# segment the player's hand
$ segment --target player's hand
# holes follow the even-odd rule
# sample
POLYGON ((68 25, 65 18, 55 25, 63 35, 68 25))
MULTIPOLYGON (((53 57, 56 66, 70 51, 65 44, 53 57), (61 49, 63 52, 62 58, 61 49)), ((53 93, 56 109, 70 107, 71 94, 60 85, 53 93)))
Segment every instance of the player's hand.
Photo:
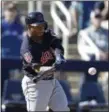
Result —
POLYGON ((41 64, 36 63, 32 63, 32 68, 37 74, 40 70, 41 64))
POLYGON ((37 76, 33 77, 32 81, 35 83, 36 83, 42 79, 53 74, 55 71, 55 67, 54 66, 52 67, 40 67, 40 71, 38 72, 37 76))
POLYGON ((56 57, 56 61, 55 64, 64 64, 66 61, 63 55, 60 54, 60 55, 56 57))
POLYGON ((45 74, 50 74, 54 73, 56 69, 55 70, 55 66, 50 67, 52 66, 43 66, 38 69, 35 69, 35 71, 38 75, 45 74))
POLYGON ((54 66, 47 66, 43 67, 44 66, 40 67, 40 71, 39 74, 47 74, 45 75, 53 74, 55 71, 56 70, 54 66))

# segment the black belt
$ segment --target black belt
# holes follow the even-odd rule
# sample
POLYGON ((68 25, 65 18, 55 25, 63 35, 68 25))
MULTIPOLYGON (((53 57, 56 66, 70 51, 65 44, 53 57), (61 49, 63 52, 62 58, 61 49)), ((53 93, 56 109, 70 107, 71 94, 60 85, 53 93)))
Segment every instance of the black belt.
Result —
POLYGON ((53 77, 47 77, 45 78, 41 79, 43 80, 51 80, 55 78, 53 77))
MULTIPOLYGON (((46 77, 41 80, 50 80, 54 79, 54 76, 50 76, 52 77, 46 77)), ((29 74, 29 75, 26 74, 27 77, 33 78, 34 76, 29 74)))

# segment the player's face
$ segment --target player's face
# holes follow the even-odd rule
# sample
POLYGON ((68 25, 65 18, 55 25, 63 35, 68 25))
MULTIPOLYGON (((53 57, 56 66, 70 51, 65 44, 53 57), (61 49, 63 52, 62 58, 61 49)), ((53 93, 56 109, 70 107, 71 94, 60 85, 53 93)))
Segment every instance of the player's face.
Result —
POLYGON ((98 28, 101 26, 102 18, 103 17, 97 16, 99 17, 94 17, 92 20, 93 25, 98 28))
POLYGON ((41 24, 37 26, 33 26, 31 25, 29 26, 29 30, 32 36, 33 36, 37 37, 35 38, 43 36, 45 28, 45 25, 43 24, 41 24))
POLYGON ((6 10, 4 13, 5 18, 9 21, 10 21, 15 19, 17 15, 17 11, 15 10, 6 10))

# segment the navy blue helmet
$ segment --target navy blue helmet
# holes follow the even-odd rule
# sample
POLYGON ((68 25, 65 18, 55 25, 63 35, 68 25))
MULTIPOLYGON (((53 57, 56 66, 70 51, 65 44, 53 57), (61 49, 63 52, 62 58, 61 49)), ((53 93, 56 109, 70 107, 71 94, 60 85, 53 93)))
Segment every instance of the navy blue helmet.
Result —
POLYGON ((40 24, 45 24, 46 28, 47 26, 47 24, 45 20, 44 21, 44 17, 42 13, 40 12, 31 12, 26 16, 25 21, 25 22, 28 26, 30 24, 34 26, 36 26, 40 24))

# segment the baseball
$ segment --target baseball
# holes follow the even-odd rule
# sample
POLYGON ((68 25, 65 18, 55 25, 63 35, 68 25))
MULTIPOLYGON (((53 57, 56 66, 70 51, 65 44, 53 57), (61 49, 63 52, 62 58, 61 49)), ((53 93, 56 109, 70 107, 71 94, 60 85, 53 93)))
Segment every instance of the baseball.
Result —
POLYGON ((95 75, 97 72, 96 68, 95 67, 91 67, 88 69, 88 73, 91 75, 95 75))

